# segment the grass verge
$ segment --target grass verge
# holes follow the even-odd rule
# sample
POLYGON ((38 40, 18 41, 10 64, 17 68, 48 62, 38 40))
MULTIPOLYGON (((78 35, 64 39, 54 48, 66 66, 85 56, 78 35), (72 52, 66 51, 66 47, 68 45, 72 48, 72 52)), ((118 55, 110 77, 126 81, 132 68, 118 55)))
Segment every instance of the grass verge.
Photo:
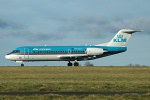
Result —
MULTIPOLYGON (((63 92, 63 91, 67 92, 71 91, 72 92, 84 91, 89 92, 93 91, 96 92, 96 91, 103 92, 108 91, 106 92, 113 91, 111 92, 126 91, 150 91, 150 67, 129 67, 125 66, 109 67, 50 67, 46 66, 42 67, 38 66, 40 67, 0 67, 0 92, 32 92, 36 91, 37 92, 44 91, 63 92)), ((119 96, 116 97, 116 95, 110 96, 110 98, 126 98, 124 97, 130 98, 130 94, 127 94, 119 96)), ((40 98, 44 97, 48 98, 54 95, 55 94, 51 94, 49 95, 38 95, 40 98)), ((64 97, 66 96, 56 95, 59 97, 65 99, 70 97, 71 98, 75 96, 64 97)), ((84 98, 88 97, 93 99, 95 95, 89 95, 84 97, 84 95, 83 95, 84 98)), ((138 96, 142 97, 146 95, 146 97, 149 97, 149 93, 144 95, 138 95, 138 96)), ((105 99, 105 95, 96 95, 96 97, 103 96, 105 99)), ((4 96, 4 97, 8 98, 10 97, 8 96, 4 96)), ((27 96, 31 98, 33 97, 31 96, 27 96)), ((136 96, 137 94, 135 94, 135 98, 136 96)), ((10 96, 13 97, 15 96, 10 96)))

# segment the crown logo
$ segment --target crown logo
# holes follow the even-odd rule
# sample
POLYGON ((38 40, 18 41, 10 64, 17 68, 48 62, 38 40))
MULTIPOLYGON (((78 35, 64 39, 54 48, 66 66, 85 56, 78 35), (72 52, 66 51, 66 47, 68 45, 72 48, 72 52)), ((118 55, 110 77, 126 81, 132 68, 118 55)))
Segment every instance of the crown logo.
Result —
POLYGON ((123 38, 123 35, 120 34, 116 36, 119 38, 123 38))

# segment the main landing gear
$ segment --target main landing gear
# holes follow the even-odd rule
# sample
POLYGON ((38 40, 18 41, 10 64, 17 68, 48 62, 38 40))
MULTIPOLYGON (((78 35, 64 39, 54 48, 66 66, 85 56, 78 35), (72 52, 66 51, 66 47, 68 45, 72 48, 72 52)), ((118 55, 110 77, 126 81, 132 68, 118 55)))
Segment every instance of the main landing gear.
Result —
POLYGON ((72 66, 72 64, 69 60, 68 66, 72 66))
POLYGON ((79 66, 79 64, 80 63, 76 62, 75 61, 74 66, 79 66))
POLYGON ((25 66, 23 65, 25 64, 21 64, 21 67, 25 66))
MULTIPOLYGON (((79 66, 79 64, 76 60, 74 63, 74 66, 79 66)), ((72 64, 69 60, 68 66, 72 66, 72 64)))

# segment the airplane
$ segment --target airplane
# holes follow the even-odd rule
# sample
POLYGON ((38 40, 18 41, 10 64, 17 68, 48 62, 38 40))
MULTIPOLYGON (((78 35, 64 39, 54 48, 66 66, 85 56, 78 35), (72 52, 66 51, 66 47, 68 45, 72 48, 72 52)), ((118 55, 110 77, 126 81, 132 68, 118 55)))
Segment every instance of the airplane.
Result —
POLYGON ((27 46, 19 47, 15 49, 10 53, 8 53, 5 57, 6 59, 17 62, 17 63, 21 63, 21 66, 24 66, 23 62, 38 61, 68 61, 68 66, 73 66, 73 64, 70 62, 74 60, 74 66, 79 66, 78 60, 79 61, 93 60, 95 59, 104 57, 120 53, 125 52, 127 49, 127 47, 125 46, 129 39, 132 34, 133 33, 138 32, 142 32, 129 29, 122 29, 114 36, 110 42, 96 45, 84 46, 27 46))

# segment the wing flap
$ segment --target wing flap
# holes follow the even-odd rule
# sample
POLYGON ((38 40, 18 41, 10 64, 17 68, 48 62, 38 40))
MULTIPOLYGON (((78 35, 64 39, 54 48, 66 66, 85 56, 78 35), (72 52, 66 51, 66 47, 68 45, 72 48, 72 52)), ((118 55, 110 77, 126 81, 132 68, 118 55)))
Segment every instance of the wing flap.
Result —
POLYGON ((77 60, 87 57, 87 55, 85 54, 77 54, 75 55, 72 54, 68 55, 60 55, 56 57, 60 57, 58 58, 65 60, 77 60))

